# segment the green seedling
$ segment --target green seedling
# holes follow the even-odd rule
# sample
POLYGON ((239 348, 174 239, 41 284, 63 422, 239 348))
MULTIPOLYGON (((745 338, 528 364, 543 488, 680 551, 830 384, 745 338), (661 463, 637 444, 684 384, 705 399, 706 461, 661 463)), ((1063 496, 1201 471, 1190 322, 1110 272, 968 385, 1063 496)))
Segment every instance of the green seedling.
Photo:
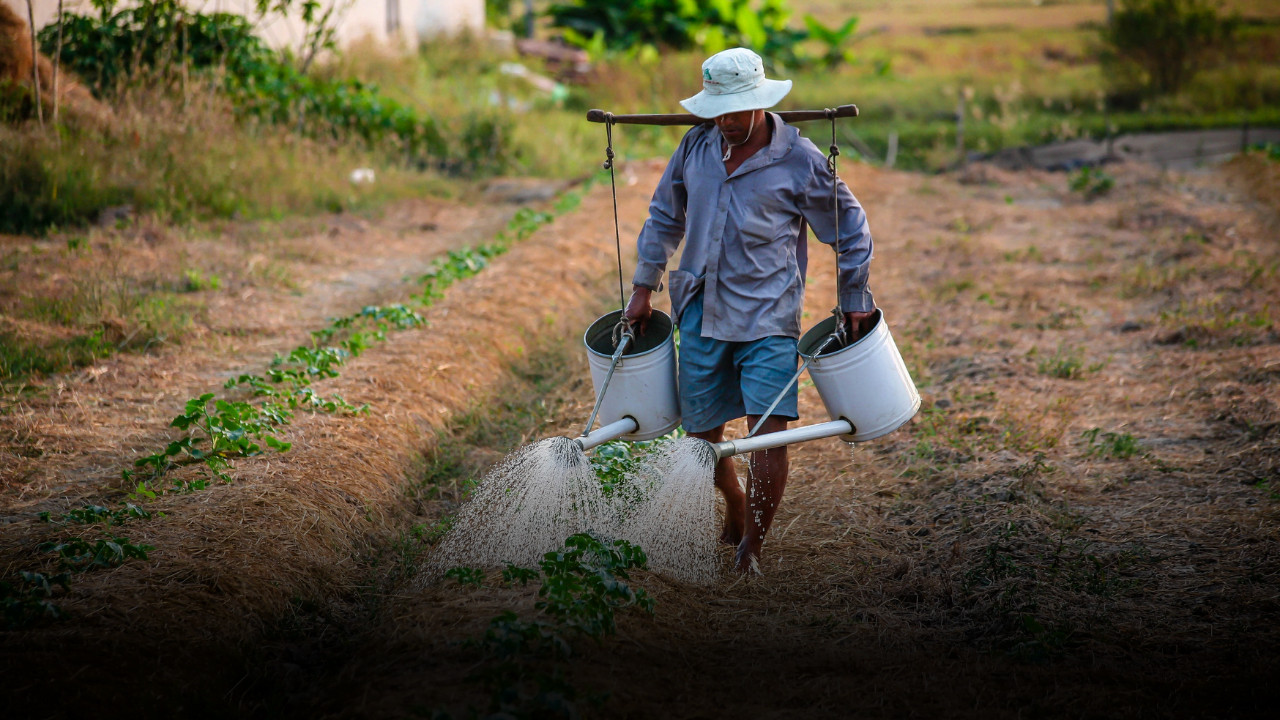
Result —
POLYGON ((559 663, 573 655, 572 637, 584 635, 597 641, 615 633, 614 613, 617 609, 635 606, 653 614, 653 600, 643 591, 628 586, 628 569, 645 567, 647 560, 641 549, 622 540, 609 545, 586 533, 568 537, 562 550, 546 554, 536 570, 508 566, 502 575, 508 584, 543 578, 536 606, 548 620, 523 621, 513 612, 507 611, 492 619, 482 637, 466 641, 465 645, 483 652, 482 668, 469 679, 483 685, 490 695, 490 711, 512 717, 578 717, 575 703, 579 691, 564 677, 564 669, 559 663))
POLYGON ((589 461, 602 486, 605 497, 611 497, 618 493, 628 493, 638 490, 630 486, 629 477, 638 466, 643 455, 659 446, 684 436, 684 430, 679 428, 671 434, 647 441, 634 442, 622 441, 613 441, 597 447, 589 461))
POLYGON ((446 535, 452 527, 452 515, 444 520, 435 523, 429 527, 425 524, 414 525, 411 531, 420 541, 429 545, 433 545, 446 535))
POLYGON ((465 567, 457 567, 449 569, 445 572, 444 577, 454 579, 462 586, 471 585, 477 587, 481 586, 485 577, 485 572, 481 569, 465 567))
POLYGON ((502 572, 504 584, 513 585, 518 582, 523 586, 527 584, 530 580, 536 580, 539 576, 539 572, 533 569, 523 568, 510 564, 502 572))
POLYGON ((54 522, 63 523, 70 522, 81 524, 94 524, 103 522, 109 525, 122 525, 131 519, 152 519, 153 513, 128 502, 125 507, 115 511, 103 506, 89 505, 71 510, 59 516, 57 520, 53 520, 49 511, 39 513, 39 520, 47 523, 54 522))
POLYGON ((40 573, 22 571, 15 580, 0 581, 0 609, 3 613, 4 627, 8 629, 27 627, 44 618, 60 619, 65 615, 60 607, 51 601, 55 593, 55 587, 60 586, 65 591, 69 590, 70 575, 65 572, 50 576, 40 573))
POLYGON ((40 546, 41 551, 57 554, 62 569, 71 572, 84 572, 95 569, 117 567, 130 559, 148 560, 147 552, 155 549, 151 545, 134 545, 125 537, 114 537, 109 540, 100 538, 94 545, 82 538, 73 537, 62 541, 45 543, 40 546))
MULTIPOLYGON (((193 463, 203 463, 211 476, 229 483, 231 478, 225 471, 230 468, 232 459, 255 456, 263 452, 262 445, 280 452, 287 452, 292 444, 280 440, 275 433, 276 427, 287 424, 292 415, 283 406, 268 404, 259 407, 248 403, 214 399, 212 392, 187 401, 184 413, 174 418, 170 426, 189 432, 186 436, 170 443, 163 451, 135 460, 135 468, 148 470, 150 479, 159 478, 175 467, 193 463)), ((125 481, 132 483, 135 473, 127 470, 123 474, 125 481)))
POLYGON ((577 534, 565 540, 565 550, 547 554, 540 565, 544 578, 539 594, 540 600, 535 606, 558 622, 596 639, 603 634, 615 634, 614 611, 618 608, 636 606, 652 613, 654 602, 643 590, 634 590, 622 580, 630 580, 627 569, 647 567, 647 558, 641 548, 620 539, 608 547, 590 534, 577 534))

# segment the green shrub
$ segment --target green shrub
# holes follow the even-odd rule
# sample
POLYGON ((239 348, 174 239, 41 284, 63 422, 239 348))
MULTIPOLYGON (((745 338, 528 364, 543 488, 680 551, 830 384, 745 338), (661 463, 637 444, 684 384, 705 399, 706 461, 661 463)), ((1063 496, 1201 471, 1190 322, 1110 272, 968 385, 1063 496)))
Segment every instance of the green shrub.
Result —
POLYGON ((785 63, 796 60, 796 45, 807 37, 806 33, 789 29, 790 11, 784 0, 764 0, 757 5, 753 0, 572 0, 572 2, 553 4, 548 10, 553 26, 564 29, 567 38, 580 44, 599 35, 608 49, 625 50, 646 45, 682 49, 699 48, 710 54, 736 45, 752 48, 765 57, 785 63))
MULTIPOLYGON (((323 78, 306 72, 288 55, 273 52, 256 36, 246 17, 227 13, 204 14, 187 10, 175 0, 143 0, 137 6, 113 12, 110 3, 101 4, 98 17, 67 14, 62 22, 62 64, 86 80, 100 97, 108 97, 142 79, 175 85, 184 71, 210 75, 232 99, 240 115, 294 127, 313 136, 358 137, 373 145, 391 139, 412 158, 448 161, 448 146, 433 120, 382 94, 376 85, 353 79, 323 78)), ((40 31, 39 40, 46 55, 57 53, 58 23, 52 23, 40 31)))
MULTIPOLYGON (((62 24, 62 65, 85 81, 98 97, 108 96, 127 86, 138 74, 158 72, 176 75, 184 69, 199 70, 222 67, 241 71, 270 58, 271 52, 253 35, 251 26, 244 16, 227 13, 202 14, 189 12, 175 0, 143 0, 136 6, 113 12, 111 3, 95 3, 99 11, 97 17, 66 12, 62 24)), ((56 22, 46 26, 37 33, 42 51, 51 57, 57 52, 58 26, 56 22)))
POLYGON ((1239 24, 1238 17, 1223 17, 1219 15, 1218 6, 1209 0, 1122 0, 1120 8, 1115 12, 1112 23, 1102 29, 1102 39, 1121 62, 1135 66, 1145 75, 1148 91, 1157 94, 1171 94, 1177 92, 1204 66, 1209 58, 1232 39, 1239 24))

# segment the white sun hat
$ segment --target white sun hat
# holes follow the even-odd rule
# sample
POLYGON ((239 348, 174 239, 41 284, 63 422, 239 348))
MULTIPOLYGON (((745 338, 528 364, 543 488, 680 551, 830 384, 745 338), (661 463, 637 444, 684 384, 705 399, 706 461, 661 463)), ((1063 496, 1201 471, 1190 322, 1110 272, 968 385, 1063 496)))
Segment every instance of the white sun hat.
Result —
POLYGON ((762 60, 755 52, 745 48, 733 48, 718 53, 707 59, 702 65, 703 91, 681 102, 682 107, 701 118, 711 119, 729 113, 750 110, 767 109, 777 104, 792 88, 792 80, 770 80, 765 77, 762 60))

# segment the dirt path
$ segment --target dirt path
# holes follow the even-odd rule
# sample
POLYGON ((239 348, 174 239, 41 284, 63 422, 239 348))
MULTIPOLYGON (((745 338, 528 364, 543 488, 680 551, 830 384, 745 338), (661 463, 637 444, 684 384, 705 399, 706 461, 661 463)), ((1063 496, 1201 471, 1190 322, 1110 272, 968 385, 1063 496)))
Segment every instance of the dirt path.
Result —
MULTIPOLYGON (((1113 194, 1089 204, 1068 194, 1064 176, 977 168, 961 177, 926 177, 851 165, 843 173, 868 209, 877 243, 873 287, 926 401, 921 415, 908 429, 853 450, 832 440, 794 448, 791 480, 759 578, 694 589, 643 573, 638 581, 658 598, 655 616, 620 615, 618 636, 584 651, 570 678, 582 692, 609 691, 605 714, 622 717, 1068 716, 1258 715, 1275 697, 1277 491, 1280 487, 1280 337, 1269 313, 1280 286, 1273 220, 1218 175, 1169 176, 1140 166, 1120 166, 1113 194)), ((406 589, 423 530, 453 510, 466 469, 453 472, 440 433, 460 438, 462 466, 483 466, 529 436, 573 433, 591 400, 576 336, 612 293, 608 196, 597 189, 574 214, 544 228, 428 312, 431 328, 402 332, 347 366, 326 388, 375 408, 368 417, 300 416, 289 431, 293 451, 240 462, 235 484, 155 502, 169 516, 128 530, 156 548, 151 561, 84 576, 64 600, 73 620, 2 635, 5 680, 45 714, 106 697, 140 715, 223 714, 322 717, 401 717, 446 705, 456 713, 483 700, 465 679, 477 658, 459 644, 505 608, 532 613, 532 591, 438 583, 420 592, 406 589), (97 672, 107 660, 143 681, 97 672)), ((229 352, 216 358, 123 358, 110 374, 74 379, 30 426, 71 447, 30 483, 47 498, 75 496, 160 437, 180 395, 205 387, 242 361, 229 352), (96 428, 88 443, 69 440, 83 427, 96 428)), ((11 491, 3 552, 9 567, 27 567, 52 531, 29 520, 37 493, 11 491)), ((621 192, 624 237, 635 237, 660 165, 648 165, 621 192)), ((806 324, 827 313, 833 260, 814 245, 806 324)), ((806 383, 800 412, 809 421, 823 417, 819 398, 806 383)))
POLYGON ((444 251, 490 241, 516 210, 514 206, 460 203, 428 199, 399 203, 377 218, 340 215, 283 223, 263 229, 243 224, 184 237, 179 231, 147 224, 88 240, 96 246, 79 258, 58 252, 54 242, 31 243, 49 258, 45 270, 36 264, 10 280, 14 285, 58 289, 83 272, 98 281, 93 287, 160 277, 181 277, 183 268, 198 267, 222 279, 220 289, 193 294, 198 299, 196 325, 181 344, 162 346, 157 352, 118 354, 81 371, 49 381, 41 391, 19 397, 0 420, 0 433, 9 438, 2 455, 3 507, 12 512, 62 509, 74 500, 94 496, 101 484, 119 476, 122 456, 146 454, 166 436, 168 423, 187 398, 218 389, 227 379, 243 372, 260 372, 272 356, 306 342, 310 331, 327 325, 327 318, 352 313, 365 305, 404 301, 416 288, 415 279, 444 251), (114 273, 98 280, 94 268, 109 265, 114 273))

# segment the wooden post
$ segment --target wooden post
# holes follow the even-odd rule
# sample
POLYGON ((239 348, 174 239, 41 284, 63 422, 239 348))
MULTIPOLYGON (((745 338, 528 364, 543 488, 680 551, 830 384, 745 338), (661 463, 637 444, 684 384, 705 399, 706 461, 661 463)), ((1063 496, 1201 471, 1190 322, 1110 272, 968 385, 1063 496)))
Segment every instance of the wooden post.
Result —
POLYGON ((38 63, 39 52, 37 42, 36 31, 34 25, 34 17, 33 0, 27 0, 30 29, 30 38, 32 57, 32 78, 38 122, 43 127, 43 118, 41 89, 39 80, 38 63))
POLYGON ((1101 102, 1104 119, 1104 158, 1110 158, 1112 155, 1113 146, 1112 127, 1110 119, 1110 108, 1104 94, 1101 102))
POLYGON ((893 168, 896 162, 896 157, 898 150, 898 134, 896 130, 891 130, 888 137, 888 148, 885 162, 885 166, 889 168, 893 168))
POLYGON ((964 134, 965 112, 965 93, 962 87, 958 94, 956 139, 958 156, 957 163, 957 167, 963 167, 966 163, 964 134))

